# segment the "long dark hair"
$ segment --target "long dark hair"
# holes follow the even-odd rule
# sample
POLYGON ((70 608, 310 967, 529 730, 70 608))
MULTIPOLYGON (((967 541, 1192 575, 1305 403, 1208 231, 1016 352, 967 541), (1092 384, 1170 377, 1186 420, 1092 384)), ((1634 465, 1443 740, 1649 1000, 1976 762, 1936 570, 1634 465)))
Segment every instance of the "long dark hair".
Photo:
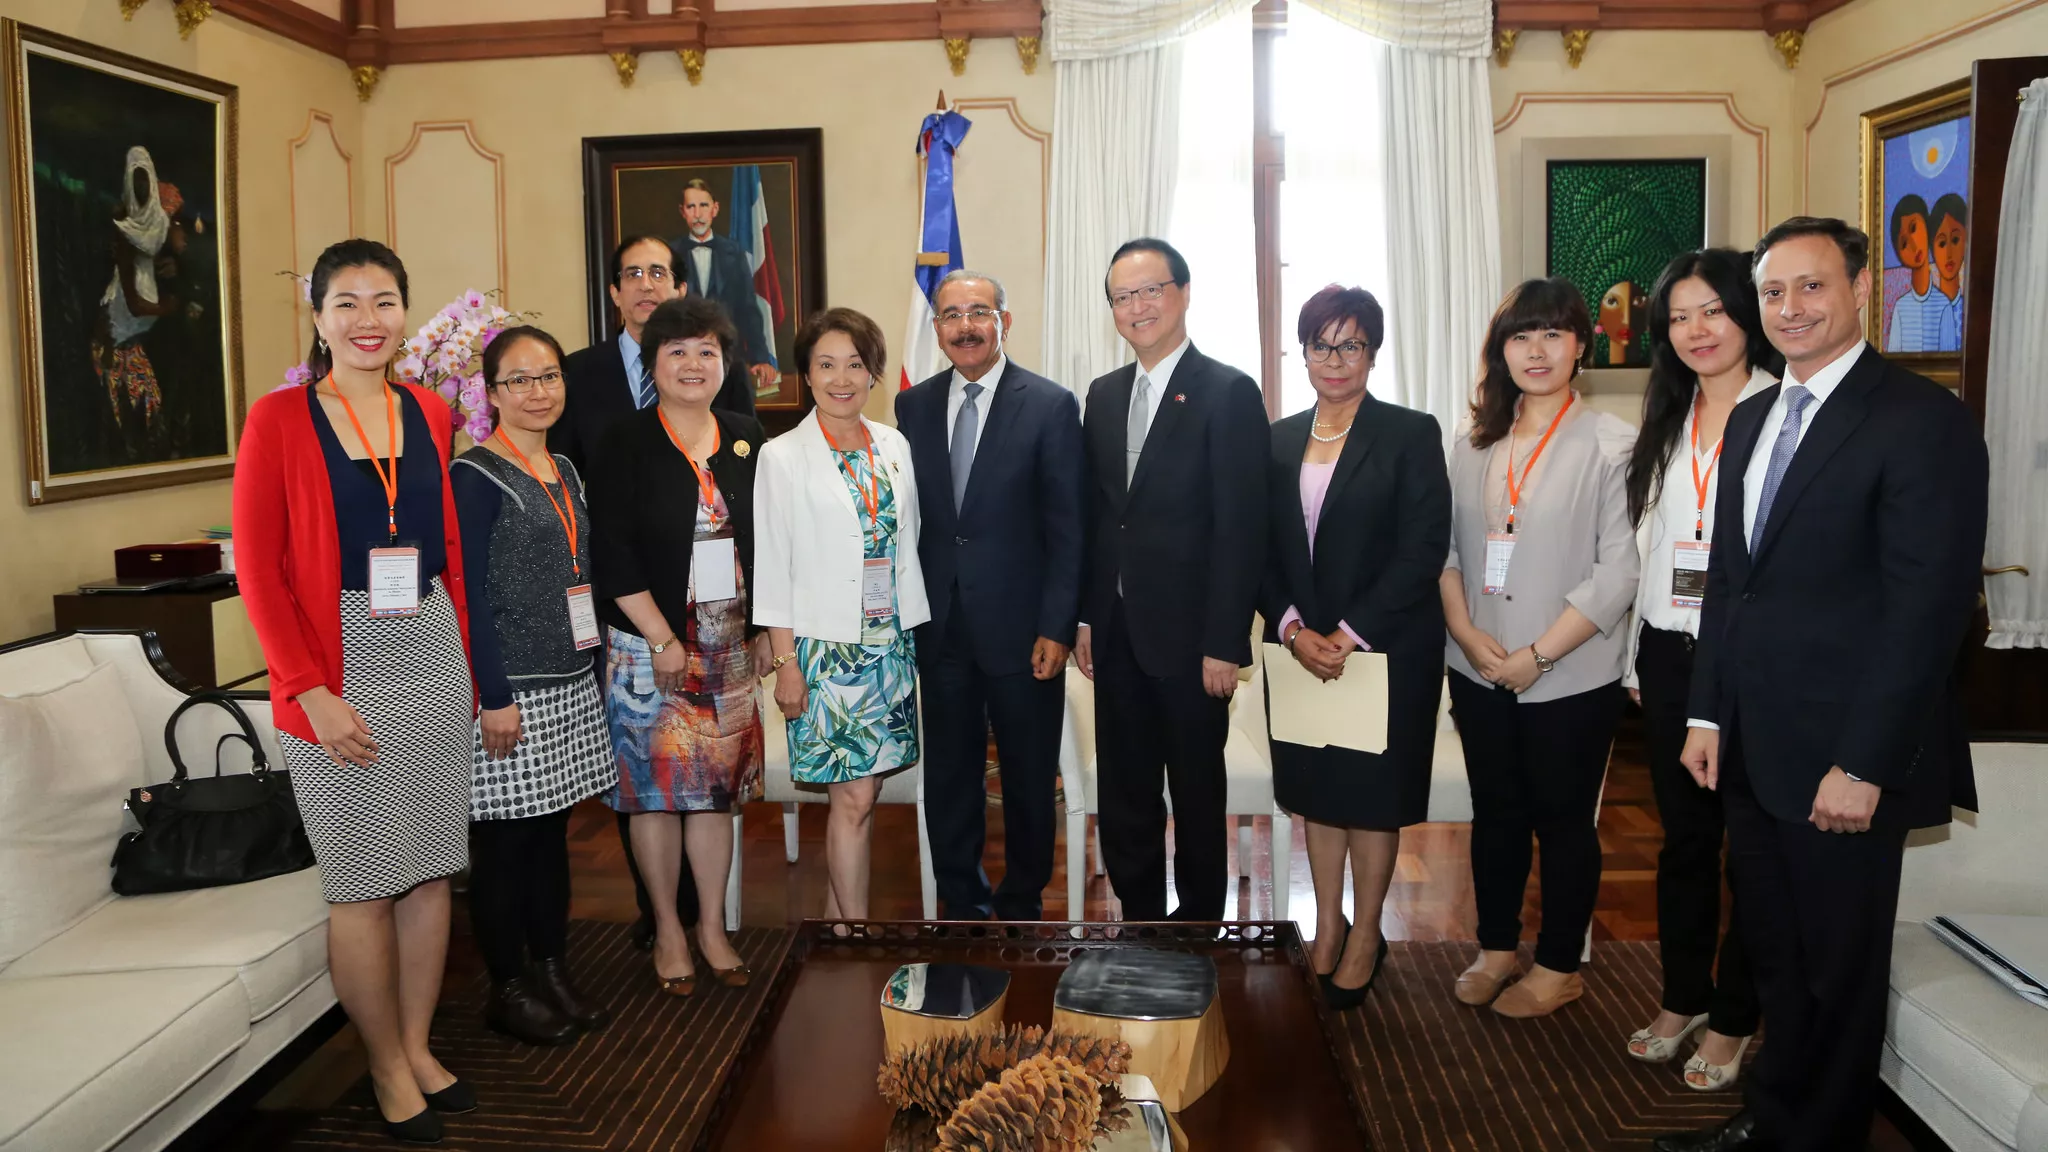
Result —
POLYGON ((1506 436, 1512 427, 1521 390, 1514 380, 1505 358, 1505 345, 1513 336, 1525 332, 1554 329, 1574 332, 1579 342, 1579 357, 1572 365, 1574 381, 1592 347, 1592 320, 1584 299, 1576 287, 1562 278, 1526 280, 1507 295, 1492 318, 1484 346, 1480 376, 1470 408, 1472 423, 1469 442, 1476 448, 1485 448, 1506 436))
MULTIPOLYGON (((310 304, 316 315, 323 306, 331 279, 340 272, 353 268, 374 266, 384 269, 394 276, 402 305, 409 307, 409 285, 404 265, 392 250, 380 242, 362 238, 355 238, 330 245, 317 259, 310 275, 310 304)), ((324 344, 316 325, 312 350, 306 361, 313 383, 317 384, 331 373, 333 366, 331 350, 324 344)))
POLYGON ((1664 268, 1649 297, 1648 318, 1651 364, 1641 424, 1626 471, 1627 505, 1631 523, 1639 523, 1655 493, 1661 492, 1668 463, 1694 401, 1698 375, 1682 361, 1669 336, 1671 295, 1679 283, 1696 276, 1707 284, 1744 335, 1748 367, 1777 371, 1781 361, 1767 339, 1751 274, 1752 256, 1728 248, 1710 248, 1678 255, 1664 268))

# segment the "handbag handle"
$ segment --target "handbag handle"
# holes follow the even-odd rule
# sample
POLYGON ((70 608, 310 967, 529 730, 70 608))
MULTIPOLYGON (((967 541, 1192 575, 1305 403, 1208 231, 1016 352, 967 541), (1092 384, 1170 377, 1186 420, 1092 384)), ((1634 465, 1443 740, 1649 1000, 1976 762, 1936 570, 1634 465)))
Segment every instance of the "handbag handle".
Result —
POLYGON ((165 731, 166 749, 174 767, 173 783, 184 783, 188 777, 188 771, 179 753, 176 732, 177 723, 185 712, 198 705, 209 704, 226 710, 235 718, 241 733, 228 733, 216 743, 215 777, 220 773, 220 749, 230 739, 240 739, 249 746, 252 754, 251 774, 260 775, 268 772, 269 766, 250 719, 233 698, 217 691, 205 691, 192 694, 175 709, 166 722, 165 731))

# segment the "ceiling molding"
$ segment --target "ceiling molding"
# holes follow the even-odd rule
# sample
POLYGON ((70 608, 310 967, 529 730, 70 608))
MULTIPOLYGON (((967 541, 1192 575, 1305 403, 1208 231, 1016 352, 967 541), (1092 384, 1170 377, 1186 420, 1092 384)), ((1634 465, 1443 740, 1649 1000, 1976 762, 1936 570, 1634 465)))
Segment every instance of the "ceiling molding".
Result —
POLYGON ((1811 21, 1850 2, 1846 0, 1496 0, 1496 28, 1526 30, 1747 30, 1774 33, 1806 29, 1811 21))

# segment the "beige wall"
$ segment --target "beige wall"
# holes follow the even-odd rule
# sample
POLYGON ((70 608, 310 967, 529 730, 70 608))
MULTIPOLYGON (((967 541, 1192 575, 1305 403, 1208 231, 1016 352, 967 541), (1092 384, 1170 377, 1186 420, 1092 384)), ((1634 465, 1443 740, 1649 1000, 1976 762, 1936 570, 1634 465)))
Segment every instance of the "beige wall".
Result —
MULTIPOLYGON (((311 107, 333 112, 341 146, 358 151, 359 107, 341 62, 226 18, 214 17, 189 40, 179 40, 170 4, 149 4, 125 22, 116 4, 67 0, 8 0, 4 14, 28 23, 240 86, 240 276, 247 385, 252 398, 269 388, 296 358, 293 288, 272 273, 293 266, 293 227, 287 165, 290 142, 305 130, 311 107)), ((10 273, 0 283, 0 379, 7 381, 0 407, 0 589, 0 641, 32 634, 52 627, 50 595, 111 574, 113 549, 129 544, 187 537, 228 519, 230 483, 223 481, 29 507, 22 437, 15 277, 10 273)), ((14 265, 12 218, 0 232, 0 264, 14 265)))

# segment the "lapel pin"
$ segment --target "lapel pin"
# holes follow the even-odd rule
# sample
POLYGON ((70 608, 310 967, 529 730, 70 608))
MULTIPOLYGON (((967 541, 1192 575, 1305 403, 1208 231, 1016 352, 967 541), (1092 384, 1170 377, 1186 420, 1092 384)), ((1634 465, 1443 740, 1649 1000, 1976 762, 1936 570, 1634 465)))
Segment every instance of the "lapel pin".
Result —
POLYGON ((1180 403, 1184 403, 1186 398, 1184 393, 1176 393, 1174 397, 1175 402, 1180 403))
POLYGON ((748 442, 742 440, 734 442, 733 449, 734 455, 740 458, 744 458, 748 456, 751 450, 748 442))

